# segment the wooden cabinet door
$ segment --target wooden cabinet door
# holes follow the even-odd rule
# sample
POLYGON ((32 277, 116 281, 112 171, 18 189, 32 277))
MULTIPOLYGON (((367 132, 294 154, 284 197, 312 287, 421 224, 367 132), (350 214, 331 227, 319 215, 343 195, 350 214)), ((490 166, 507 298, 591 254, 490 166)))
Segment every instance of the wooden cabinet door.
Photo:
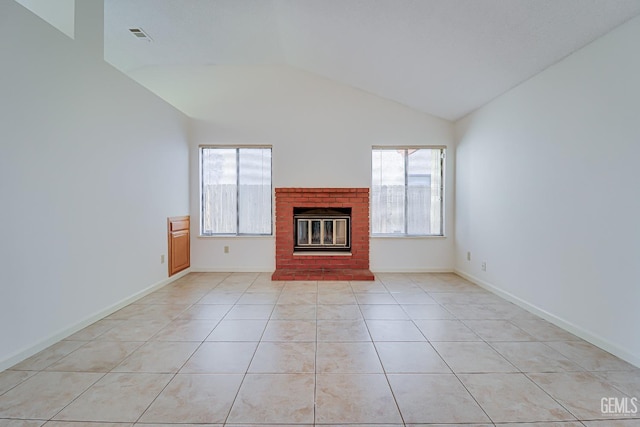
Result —
POLYGON ((168 217, 168 240, 169 276, 188 268, 190 265, 190 216, 181 216, 179 217, 168 217))

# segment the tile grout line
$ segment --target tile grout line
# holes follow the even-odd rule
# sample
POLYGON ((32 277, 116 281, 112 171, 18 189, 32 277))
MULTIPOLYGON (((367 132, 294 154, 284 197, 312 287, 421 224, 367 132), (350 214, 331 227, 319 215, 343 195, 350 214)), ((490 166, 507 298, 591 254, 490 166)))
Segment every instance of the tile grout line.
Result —
MULTIPOLYGON (((246 379, 251 365, 259 347, 267 327, 269 323, 269 319, 267 319, 261 334, 257 342, 256 347, 250 359, 241 381, 240 383, 222 424, 226 425, 239 395, 243 385, 246 379)), ((247 291, 259 276, 259 273, 255 278, 242 294, 242 295, 246 295, 247 291)), ((241 296, 233 305, 229 312, 235 307, 242 296, 241 296)), ((272 309, 270 316, 271 316, 274 310, 277 303, 276 299, 276 303, 272 309)), ((282 293, 282 288, 279 293, 279 297, 282 293)))
MULTIPOLYGON (((502 342, 509 342, 514 344, 519 343, 539 343, 551 348, 546 342, 541 340, 538 335, 530 334, 527 331, 516 324, 514 318, 515 315, 506 318, 492 319, 479 318, 476 320, 500 320, 505 321, 505 326, 508 325, 515 327, 517 330, 521 330, 530 335, 533 340, 524 342, 509 340, 489 341, 485 338, 478 335, 473 328, 470 328, 466 323, 477 319, 461 319, 452 313, 453 318, 466 328, 468 328, 479 340, 474 342, 482 343, 486 345, 509 364, 514 366, 515 371, 511 372, 499 372, 492 369, 491 372, 479 372, 475 374, 483 374, 481 373, 492 374, 497 374, 520 375, 536 385, 536 387, 560 406, 567 411, 568 415, 573 416, 576 422, 584 426, 587 420, 581 420, 570 410, 563 405, 559 400, 555 398, 540 385, 530 377, 531 375, 538 374, 537 370, 526 369, 515 365, 507 357, 497 350, 495 346, 502 342)), ((48 420, 39 420, 45 422, 52 421, 63 411, 83 396, 93 387, 111 373, 126 374, 171 374, 171 372, 114 372, 115 369, 130 358, 144 346, 153 342, 162 342, 160 341, 154 341, 154 337, 156 337, 164 330, 175 321, 180 320, 180 316, 184 315, 185 312, 194 306, 212 291, 222 285, 234 273, 228 273, 225 278, 219 281, 195 302, 189 304, 185 304, 186 307, 179 313, 170 318, 169 324, 163 326, 144 341, 137 341, 140 345, 116 364, 116 365, 105 372, 73 371, 68 371, 68 373, 76 373, 103 374, 89 385, 74 398, 48 420)), ((240 299, 244 296, 251 293, 251 288, 260 280, 261 276, 259 273, 246 287, 248 281, 244 280, 236 281, 231 280, 228 290, 232 290, 234 285, 238 287, 237 291, 244 287, 240 295, 230 306, 209 332, 204 339, 200 340, 199 344, 195 348, 182 364, 173 374, 165 385, 141 414, 134 423, 139 423, 143 416, 156 401, 174 379, 178 376, 181 369, 192 359, 194 354, 207 342, 207 340, 219 325, 233 309, 238 307, 240 299)), ((430 341, 423 330, 416 323, 419 319, 415 319, 409 314, 404 306, 403 306, 389 289, 384 281, 378 280, 386 290, 386 294, 390 294, 395 302, 394 306, 399 306, 402 311, 407 315, 410 322, 419 331, 431 348, 438 356, 461 384, 469 395, 473 398, 476 403, 485 414, 490 421, 491 418, 462 381, 459 376, 464 376, 464 372, 459 373, 454 372, 450 365, 442 356, 434 346, 434 342, 430 341)), ((261 334, 257 341, 256 346, 243 375, 233 400, 226 415, 224 423, 227 423, 234 405, 235 405, 245 380, 249 374, 249 370, 257 354, 257 350, 265 337, 266 331, 270 322, 275 311, 278 306, 277 301, 282 294, 284 288, 280 288, 277 294, 276 303, 274 303, 268 318, 267 318, 261 334)), ((319 289, 321 284, 317 281, 314 281, 316 286, 315 307, 315 329, 316 333, 315 337, 314 368, 314 408, 313 413, 314 425, 316 424, 317 410, 316 402, 318 389, 317 380, 319 374, 318 369, 318 349, 319 339, 318 334, 319 330, 318 321, 319 316, 318 309, 321 301, 319 289)), ((370 341, 376 352, 377 359, 380 364, 388 386, 394 399, 396 407, 404 425, 406 425, 403 415, 401 411, 393 389, 390 382, 389 376, 393 376, 393 373, 389 373, 382 362, 381 355, 373 338, 366 318, 365 318, 363 309, 366 304, 361 304, 357 298, 354 304, 358 306, 359 313, 366 328, 370 341)), ((96 336, 85 342, 79 347, 52 362, 43 368, 35 371, 26 371, 34 373, 21 381, 4 391, 0 398, 8 392, 20 386, 31 379, 36 375, 49 372, 53 372, 66 373, 63 371, 46 371, 49 367, 57 363, 61 360, 93 342, 99 342, 99 337, 103 336, 116 326, 114 326, 96 335, 96 336)), ((597 379, 610 386, 615 390, 619 390, 624 395, 630 395, 620 389, 607 380, 601 378, 597 375, 599 371, 589 371, 573 359, 556 350, 560 354, 568 360, 576 364, 577 368, 583 369, 579 371, 549 371, 552 373, 562 374, 581 373, 585 373, 597 379)), ((391 286, 395 282, 401 294, 405 285, 404 279, 396 282, 394 278, 389 278, 391 286)), ((417 278, 409 277, 411 282, 416 285, 425 293, 430 296, 433 294, 422 287, 417 278)), ((348 281, 351 294, 355 296, 356 293, 352 281, 348 281)), ((589 417, 588 420, 599 421, 605 419, 596 417, 589 417)), ((448 311, 441 303, 436 301, 435 306, 439 306, 448 311)), ((625 420, 636 420, 639 418, 619 418, 625 420)), ((385 304, 374 304, 374 306, 385 307, 385 304)), ((157 303, 149 305, 165 305, 165 303, 157 303)), ((167 315, 161 309, 159 314, 167 315)), ((478 315, 478 312, 472 310, 472 314, 478 315)), ((160 295, 157 299, 161 299, 166 296, 160 295)), ((488 315, 496 314, 489 310, 488 315)), ((197 280, 189 283, 198 284, 197 280)), ((399 320, 391 318, 386 321, 399 320)), ((185 342, 183 341, 166 341, 169 342, 185 342)), ((458 341, 442 341, 445 342, 460 342, 458 341)), ((507 328, 505 332, 509 332, 510 328, 507 328)), ((130 341, 124 341, 120 340, 120 342, 132 342, 130 341)), ((495 425, 495 420, 490 422, 495 425)), ((452 285, 458 285, 454 281, 452 285)), ((573 400, 567 400, 567 402, 573 402, 573 400)), ((185 288, 185 292, 187 289, 191 290, 191 288, 185 288)), ((481 304, 484 306, 492 304, 481 304)), ((347 341, 350 342, 360 342, 358 341, 347 341)), ((149 311, 150 316, 153 311, 149 311)), ((230 321, 235 319, 226 319, 230 321)), ((372 321, 377 319, 368 319, 372 321)), ((472 371, 468 374, 474 374, 472 371)), ((346 423, 350 425, 355 423, 346 423)), ((559 368, 550 368, 553 369, 561 369, 559 368)), ((619 371, 625 372, 623 369, 619 371)), ((222 410, 219 414, 222 415, 222 410)), ((93 422, 100 422, 98 421, 90 421, 93 422)), ((255 290, 259 292, 258 288, 255 290)), ((295 424, 288 424, 293 426, 295 424)), ((350 371, 344 371, 348 373, 350 371)), ((91 407, 87 407, 89 410, 91 407)), ((539 420, 534 422, 540 422, 539 420)))
MULTIPOLYGON (((388 375, 381 358, 379 354, 377 346, 376 346, 370 331, 369 326, 364 317, 361 306, 360 302, 356 299, 357 304, 360 312, 363 318, 364 323, 370 338, 371 338, 371 343, 373 347, 383 372, 384 377, 394 401, 397 410, 401 420, 403 427, 407 425, 403 414, 401 410, 394 391, 389 379, 388 375)), ((384 284, 385 283, 381 280, 382 285, 388 290, 384 284)))
MULTIPOLYGON (((521 374, 523 373, 520 368, 516 366, 508 360, 489 343, 486 339, 481 336, 463 320, 470 320, 468 319, 460 319, 459 317, 452 313, 454 317, 475 334, 481 341, 477 342, 482 342, 489 346, 493 350, 508 363, 519 371, 517 372, 521 374)), ((457 372, 454 371, 434 346, 429 341, 434 349, 442 359, 448 365, 458 381, 464 387, 467 392, 481 409, 489 419, 495 425, 496 421, 493 420, 473 394, 459 377, 457 372)), ((467 374, 473 374, 472 372, 467 374)))
MULTIPOLYGON (((486 344, 492 349, 497 352, 500 356, 517 369, 517 374, 525 377, 538 388, 542 391, 565 410, 579 422, 581 421, 576 415, 562 404, 545 390, 543 389, 520 368, 511 362, 490 343, 495 342, 540 342, 537 338, 522 329, 510 321, 510 319, 494 319, 497 320, 504 320, 513 326, 536 339, 533 341, 488 341, 479 334, 464 321, 474 319, 459 319, 464 325, 470 329, 486 344)), ((465 384, 458 378, 470 395, 476 400, 472 393, 467 388, 465 384)), ((482 319, 485 320, 495 320, 493 319, 482 319)))
MULTIPOLYGON (((527 379, 535 384, 539 388, 538 384, 531 380, 525 372, 517 366, 516 366, 492 346, 491 343, 481 336, 464 321, 474 319, 461 319, 454 314, 455 317, 464 325, 480 338, 481 341, 487 345, 508 363, 516 369, 518 375, 524 375, 527 379)), ((460 378, 459 379, 458 373, 453 370, 442 356, 433 345, 431 345, 445 363, 449 366, 456 378, 487 416, 495 425, 496 421, 493 420, 471 392, 460 378)), ((569 411, 555 399, 545 391, 545 393, 555 401, 578 421, 580 420, 570 411, 569 411)), ((526 333, 529 334, 511 322, 508 323, 512 325, 526 333)), ((477 374, 492 374, 489 372, 484 372, 482 373, 475 373, 477 374)), ((510 374, 507 372, 501 372, 499 373, 510 374)), ((507 319, 495 319, 498 320, 509 320, 507 319)), ((504 341, 507 342, 517 342, 515 341, 504 341)), ((473 373, 466 373, 469 374, 475 374, 473 373)), ((517 374, 515 372, 511 374, 517 374)))
MULTIPOLYGON (((482 405, 478 402, 476 398, 462 381, 454 370, 442 355, 438 351, 424 333, 415 323, 412 318, 412 321, 416 327, 424 337, 429 345, 436 353, 440 358, 447 366, 460 384, 467 392, 469 396, 473 399, 476 404, 490 421, 495 427, 495 421, 491 418, 482 405)), ((442 308, 446 310, 446 308, 440 304, 437 300, 434 299, 442 308)), ((429 292, 425 291, 426 294, 431 297, 431 295, 429 292)), ((455 314, 450 313, 456 318, 455 314)), ((477 336, 481 339, 483 338, 477 336)))
POLYGON ((578 416, 577 414, 576 414, 568 408, 543 388, 535 381, 525 372, 521 373, 532 383, 539 389, 548 396, 554 401, 568 413, 575 418, 575 420, 582 423, 582 421, 578 416))
POLYGON ((316 280, 315 322, 315 326, 316 332, 315 337, 314 360, 314 384, 313 407, 313 425, 315 426, 317 423, 317 407, 318 385, 318 365, 317 361, 318 349, 318 319, 319 285, 316 280))
MULTIPOLYGON (((137 419, 133 423, 134 425, 138 423, 149 409, 155 403, 158 398, 167 388, 177 376, 179 372, 197 351, 199 350, 206 339, 206 337, 196 348, 176 371, 165 385, 155 397, 151 401, 147 406, 140 414, 137 419)), ((206 295, 209 293, 207 292, 200 298, 193 303, 187 308, 180 313, 181 314, 185 313, 188 310, 195 305, 206 295)), ((146 341, 148 344, 163 328, 146 341)), ((218 282, 209 292, 217 287, 221 282, 218 282)), ((130 355, 122 361, 124 362, 128 357, 132 357, 130 355)), ((211 332, 206 336, 208 337, 211 332)), ((177 316, 174 320, 178 318, 177 316)), ((215 327, 211 330, 215 329, 215 327)))
MULTIPOLYGON (((58 411, 51 417, 45 422, 47 423, 53 421, 54 421, 55 417, 58 415, 77 400, 83 395, 91 388, 104 378, 109 373, 107 372, 106 372, 95 381, 91 384, 81 393, 73 399, 61 409, 58 411)), ((53 371, 51 372, 55 372, 57 371, 53 371)), ((59 420, 62 421, 64 420, 59 420)))
MULTIPOLYGON (((165 385, 144 410, 136 420, 134 423, 135 424, 139 423, 142 418, 152 405, 156 402, 159 397, 167 388, 178 375, 180 371, 188 362, 193 356, 202 346, 224 317, 218 321, 214 327, 200 343, 196 348, 185 361, 176 371, 165 385)), ((228 274, 224 279, 219 282, 214 286, 204 295, 194 303, 193 303, 187 308, 180 313, 182 314, 195 305, 207 295, 216 288, 228 278, 232 274, 228 274)), ((151 337, 146 343, 150 342, 152 338, 156 336, 160 331, 159 331, 151 337)), ((177 317, 172 320, 174 321, 179 318, 177 317)), ((225 315, 231 310, 230 308, 225 315)))
MULTIPOLYGON (((160 391, 152 400, 133 423, 134 425, 138 423, 159 397, 167 388, 178 375, 180 371, 188 362, 193 356, 202 346, 206 341, 208 337, 215 329, 219 323, 223 319, 221 319, 200 343, 184 362, 176 371, 165 385, 160 391)), ((220 281, 201 297, 180 313, 180 315, 184 313, 195 305, 205 297, 208 293, 212 291, 231 275, 229 273, 225 278, 220 281)), ((146 341, 148 344, 152 338, 156 336, 160 331, 159 331, 146 341)), ((179 318, 175 317, 172 322, 179 318)))

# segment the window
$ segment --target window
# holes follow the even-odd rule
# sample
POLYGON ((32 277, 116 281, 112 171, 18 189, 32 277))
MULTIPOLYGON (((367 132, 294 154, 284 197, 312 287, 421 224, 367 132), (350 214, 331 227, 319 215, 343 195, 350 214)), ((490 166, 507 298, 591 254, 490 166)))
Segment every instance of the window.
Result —
POLYGON ((200 154, 201 180, 201 235, 272 235, 272 198, 271 175, 271 147, 201 147, 200 154))
POLYGON ((372 151, 371 229, 373 235, 418 236, 443 236, 443 178, 444 148, 398 147, 374 147, 372 151))

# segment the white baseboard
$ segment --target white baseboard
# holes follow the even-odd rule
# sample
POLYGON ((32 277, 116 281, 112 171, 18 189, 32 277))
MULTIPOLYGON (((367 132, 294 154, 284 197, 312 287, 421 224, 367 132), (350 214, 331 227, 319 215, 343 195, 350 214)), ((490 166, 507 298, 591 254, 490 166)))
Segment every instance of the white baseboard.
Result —
MULTIPOLYGON (((190 272, 205 272, 228 273, 271 273, 275 270, 272 268, 253 267, 231 268, 222 267, 218 268, 200 267, 192 267, 190 272)), ((369 269, 374 274, 379 273, 381 274, 386 273, 452 273, 455 271, 450 268, 423 268, 419 269, 413 268, 401 268, 397 269, 369 269)))
POLYGON ((614 343, 599 335, 594 333, 534 305, 508 292, 504 291, 492 284, 460 270, 456 269, 454 272, 464 278, 493 293, 503 298, 565 330, 630 363, 640 368, 640 357, 634 354, 630 351, 614 343))
MULTIPOLYGON (((241 273, 273 273, 274 269, 273 267, 268 268, 256 267, 243 267, 239 268, 217 267, 192 267, 190 272, 205 272, 228 273, 232 273, 236 272, 241 273)), ((373 273, 381 273, 379 274, 388 273, 451 273, 456 272, 451 268, 406 268, 390 269, 369 269, 373 273)))
POLYGON ((38 342, 35 344, 23 349, 0 361, 0 372, 24 360, 86 327, 147 295, 188 274, 191 270, 187 269, 166 279, 160 281, 92 315, 69 327, 63 329, 38 342))
POLYGON ((274 271, 274 267, 242 267, 238 268, 220 267, 192 267, 190 272, 196 272, 229 273, 235 273, 233 272, 242 273, 271 273, 274 271))
POLYGON ((392 268, 380 269, 380 270, 372 268, 371 272, 375 274, 377 273, 381 274, 388 273, 452 273, 455 271, 450 268, 400 268, 396 269, 392 268))

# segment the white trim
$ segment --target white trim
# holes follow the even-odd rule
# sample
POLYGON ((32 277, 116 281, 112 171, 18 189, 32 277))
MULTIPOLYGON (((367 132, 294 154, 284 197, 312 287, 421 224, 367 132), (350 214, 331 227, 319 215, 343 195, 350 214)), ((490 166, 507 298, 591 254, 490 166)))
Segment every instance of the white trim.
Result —
POLYGON ((614 355, 640 368, 640 358, 627 349, 619 346, 599 335, 594 333, 538 307, 512 294, 504 291, 494 285, 455 268, 454 273, 503 298, 565 330, 614 355))
POLYGON ((257 144, 254 145, 250 144, 198 144, 198 148, 226 149, 248 148, 251 149, 255 148, 256 149, 264 148, 265 149, 273 149, 273 145, 257 144))
POLYGON ((205 273, 209 272, 218 273, 235 273, 233 272, 242 273, 272 273, 276 267, 270 266, 268 267, 232 267, 234 268, 226 267, 201 267, 203 268, 195 267, 191 267, 191 272, 205 273))
POLYGON ((377 269, 371 268, 370 271, 375 274, 376 273, 384 274, 385 273, 454 273, 454 270, 451 268, 439 268, 406 268, 390 269, 388 268, 379 270, 377 269))
MULTIPOLYGON (((205 272, 228 273, 232 273, 236 272, 241 273, 274 273, 274 267, 248 267, 236 268, 222 267, 206 268, 192 267, 191 272, 198 273, 205 272)), ((452 268, 422 268, 418 269, 414 268, 387 269, 378 270, 374 269, 369 269, 373 273, 378 273, 382 274, 387 273, 456 273, 452 268)))
POLYGON ((413 235, 391 234, 370 234, 370 238, 373 240, 378 239, 384 240, 393 239, 397 239, 401 240, 408 239, 445 239, 450 236, 444 235, 413 235))
POLYGON ((253 235, 247 234, 207 234, 203 235, 201 234, 194 237, 201 239, 228 239, 226 238, 233 239, 267 239, 267 238, 275 240, 275 234, 257 234, 253 235))
POLYGON ((390 150, 413 149, 440 149, 446 151, 448 147, 445 145, 372 145, 372 150, 390 150))
POLYGON ((34 344, 15 353, 11 356, 0 361, 0 372, 11 367, 75 333, 101 319, 145 296, 188 274, 191 270, 187 269, 170 277, 160 281, 100 311, 69 327, 65 328, 34 344))

